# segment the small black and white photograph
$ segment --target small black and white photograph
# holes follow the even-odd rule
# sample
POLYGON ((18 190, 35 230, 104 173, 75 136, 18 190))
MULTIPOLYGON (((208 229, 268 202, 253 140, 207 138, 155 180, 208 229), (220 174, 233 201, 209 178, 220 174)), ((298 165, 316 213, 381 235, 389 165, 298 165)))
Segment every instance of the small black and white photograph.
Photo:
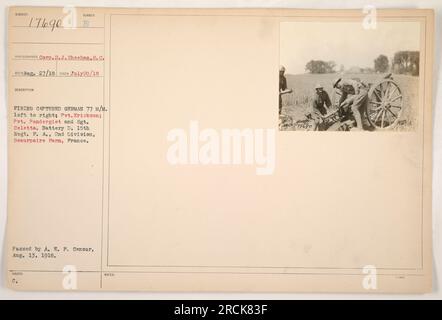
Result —
POLYGON ((378 21, 374 27, 368 28, 361 22, 281 22, 280 27, 279 105, 279 130, 284 131, 414 131, 417 127, 419 104, 420 35, 421 31, 419 22, 395 21, 378 21))

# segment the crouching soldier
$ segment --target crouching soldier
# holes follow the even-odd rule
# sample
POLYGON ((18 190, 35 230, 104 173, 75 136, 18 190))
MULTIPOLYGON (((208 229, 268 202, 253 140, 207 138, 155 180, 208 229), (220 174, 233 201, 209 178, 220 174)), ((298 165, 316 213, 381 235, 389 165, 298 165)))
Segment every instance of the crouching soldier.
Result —
POLYGON ((312 110, 311 114, 314 121, 314 130, 320 130, 320 124, 323 122, 322 117, 328 113, 328 109, 331 105, 331 101, 327 92, 324 90, 322 85, 318 84, 315 87, 315 91, 314 96, 312 100, 312 110))
POLYGON ((333 88, 339 89, 342 93, 341 97, 339 101, 339 106, 346 108, 351 107, 352 112, 355 119, 356 120, 357 130, 362 130, 363 128, 361 115, 368 102, 368 87, 361 81, 353 79, 348 79, 338 78, 333 81, 333 88))

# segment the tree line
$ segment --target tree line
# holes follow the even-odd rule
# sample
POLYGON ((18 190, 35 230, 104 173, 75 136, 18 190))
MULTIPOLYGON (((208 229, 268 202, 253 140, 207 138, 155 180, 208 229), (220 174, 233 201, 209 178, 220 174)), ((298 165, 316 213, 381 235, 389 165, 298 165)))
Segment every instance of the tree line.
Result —
MULTIPOLYGON (((390 60, 386 55, 380 54, 373 62, 373 69, 369 68, 363 69, 359 68, 361 72, 367 71, 383 73, 386 72, 391 72, 399 74, 406 74, 415 76, 419 76, 419 51, 397 51, 390 60)), ((337 72, 336 69, 336 63, 333 61, 311 60, 306 64, 305 69, 307 72, 316 74, 333 73, 337 72)), ((343 65, 341 66, 339 71, 344 71, 343 65)))

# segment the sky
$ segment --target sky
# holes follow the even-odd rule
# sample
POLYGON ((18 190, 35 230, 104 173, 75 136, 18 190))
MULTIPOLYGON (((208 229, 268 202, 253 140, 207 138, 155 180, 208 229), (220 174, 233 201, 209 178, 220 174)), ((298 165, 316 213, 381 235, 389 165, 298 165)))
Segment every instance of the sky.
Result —
POLYGON ((420 22, 392 22, 378 21, 376 29, 364 29, 361 22, 282 22, 280 28, 280 64, 285 66, 287 74, 296 74, 305 73, 305 66, 308 61, 313 60, 335 61, 337 65, 336 69, 338 70, 342 63, 346 69, 356 66, 373 68, 373 60, 381 54, 391 58, 396 51, 407 50, 417 51, 420 47, 420 22))

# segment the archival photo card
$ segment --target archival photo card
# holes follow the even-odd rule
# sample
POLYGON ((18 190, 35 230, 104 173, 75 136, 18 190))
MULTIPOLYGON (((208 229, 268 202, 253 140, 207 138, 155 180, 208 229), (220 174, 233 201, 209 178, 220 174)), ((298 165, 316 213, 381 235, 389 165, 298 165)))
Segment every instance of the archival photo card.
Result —
POLYGON ((5 284, 15 290, 61 290, 231 292, 317 292, 418 293, 431 291, 432 281, 432 116, 433 10, 378 10, 369 14, 361 10, 230 9, 148 9, 33 7, 10 7, 8 24, 8 209, 5 284))

